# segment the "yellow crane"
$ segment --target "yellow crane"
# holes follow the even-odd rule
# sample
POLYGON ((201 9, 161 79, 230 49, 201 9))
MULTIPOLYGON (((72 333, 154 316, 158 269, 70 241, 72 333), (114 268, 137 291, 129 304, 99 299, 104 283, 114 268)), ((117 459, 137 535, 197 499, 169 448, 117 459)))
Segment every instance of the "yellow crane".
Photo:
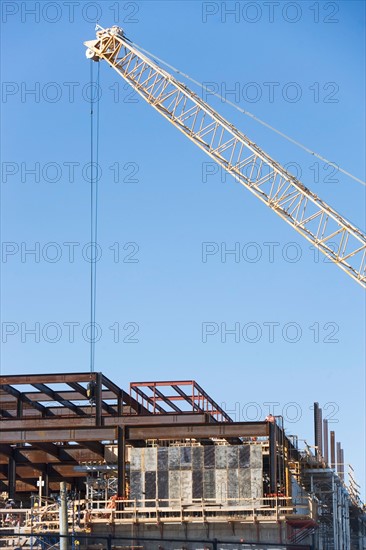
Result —
POLYGON ((98 26, 95 40, 85 42, 87 58, 97 61, 104 60, 124 78, 136 92, 238 181, 357 282, 366 288, 366 237, 364 233, 327 204, 235 127, 220 115, 186 86, 177 80, 146 55, 126 37, 122 29, 116 26, 105 29, 98 26))

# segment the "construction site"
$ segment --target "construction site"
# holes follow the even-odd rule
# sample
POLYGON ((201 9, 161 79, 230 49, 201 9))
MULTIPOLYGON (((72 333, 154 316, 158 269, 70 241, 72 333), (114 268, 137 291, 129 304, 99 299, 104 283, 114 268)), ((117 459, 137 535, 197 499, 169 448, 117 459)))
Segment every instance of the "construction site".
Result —
MULTIPOLYGON (((308 420, 313 427, 313 440, 300 445, 301 434, 289 434, 283 417, 270 414, 258 421, 240 422, 232 418, 222 405, 226 395, 211 396, 195 380, 176 380, 132 382, 124 389, 101 372, 95 372, 93 346, 90 372, 29 374, 3 374, 0 380, 0 548, 32 550, 212 550, 366 550, 366 511, 354 473, 344 456, 344 450, 316 401, 308 420)), ((366 240, 364 234, 324 202, 168 72, 130 41, 119 27, 104 29, 98 26, 96 38, 85 43, 90 63, 105 61, 141 96, 193 142, 358 284, 365 287, 366 240)), ((95 285, 96 261, 91 264, 91 325, 95 324, 95 285)))
POLYGON ((148 548, 211 548, 213 544, 226 548, 256 548, 340 550, 366 548, 366 515, 354 482, 345 485, 343 450, 316 403, 314 407, 314 445, 299 449, 296 435, 287 436, 281 417, 270 416, 258 422, 233 422, 228 414, 194 381, 132 382, 128 393, 100 373, 72 374, 18 375, 0 377, 1 432, 0 436, 1 486, 4 502, 0 510, 2 547, 47 548, 59 544, 60 534, 66 538, 60 542, 61 548, 107 548, 111 547, 148 548), (15 504, 10 508, 4 506, 9 498, 15 504))

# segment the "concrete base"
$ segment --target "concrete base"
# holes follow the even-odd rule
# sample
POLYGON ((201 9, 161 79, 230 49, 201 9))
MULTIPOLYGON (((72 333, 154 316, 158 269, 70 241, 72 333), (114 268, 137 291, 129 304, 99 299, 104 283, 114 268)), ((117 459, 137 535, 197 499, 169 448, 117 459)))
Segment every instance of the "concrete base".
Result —
MULTIPOLYGON (((154 525, 142 523, 138 524, 111 525, 93 524, 91 532, 95 535, 111 535, 115 537, 131 537, 131 541, 114 541, 114 545, 126 546, 131 545, 142 547, 149 550, 175 550, 179 549, 192 550, 211 548, 210 544, 205 545, 204 540, 215 539, 231 542, 245 542, 258 543, 261 549, 266 548, 260 543, 273 543, 279 545, 277 550, 281 550, 281 544, 290 543, 287 539, 287 530, 285 523, 272 523, 260 524, 231 522, 229 523, 197 523, 154 525), (139 541, 139 538, 158 538, 159 543, 143 541, 139 541), (190 540, 203 540, 202 544, 195 542, 190 544, 190 540), (169 539, 180 539, 182 543, 169 541, 169 539)), ((217 549, 230 547, 220 544, 217 549)), ((310 541, 304 540, 300 544, 310 544, 310 541)))

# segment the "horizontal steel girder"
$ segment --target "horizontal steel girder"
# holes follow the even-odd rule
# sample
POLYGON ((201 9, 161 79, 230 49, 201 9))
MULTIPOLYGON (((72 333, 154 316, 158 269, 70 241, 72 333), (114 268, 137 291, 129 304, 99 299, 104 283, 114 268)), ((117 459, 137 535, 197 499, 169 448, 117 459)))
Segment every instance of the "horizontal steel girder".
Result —
MULTIPOLYGON (((95 426, 95 417, 82 418, 78 417, 67 417, 59 418, 51 417, 53 418, 19 419, 21 420, 4 419, 1 424, 1 430, 4 431, 43 430, 72 427, 73 428, 86 428, 95 426)), ((136 415, 132 416, 110 417, 103 417, 103 423, 104 427, 127 426, 137 425, 182 424, 190 423, 195 424, 205 423, 207 419, 207 414, 187 413, 180 414, 152 415, 144 416, 136 415)))
MULTIPOLYGON (((264 422, 240 423, 224 423, 193 424, 155 425, 126 426, 127 430, 126 436, 127 440, 165 439, 169 440, 182 439, 198 439, 240 437, 257 437, 268 436, 268 423, 264 422)), ((48 442, 66 442, 70 441, 81 442, 106 441, 113 441, 117 439, 117 426, 112 427, 103 427, 59 429, 6 431, 0 430, 0 443, 5 444, 48 442)))

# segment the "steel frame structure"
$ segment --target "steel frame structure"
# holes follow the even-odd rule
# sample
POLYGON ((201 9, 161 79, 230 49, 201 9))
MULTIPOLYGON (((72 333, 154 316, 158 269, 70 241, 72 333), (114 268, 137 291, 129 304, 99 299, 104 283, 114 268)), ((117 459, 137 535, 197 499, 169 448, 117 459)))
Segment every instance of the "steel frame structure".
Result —
POLYGON ((182 405, 187 405, 192 412, 208 413, 213 420, 223 422, 232 422, 230 416, 193 380, 191 381, 167 381, 133 382, 130 383, 130 394, 147 409, 154 414, 172 412, 181 413, 187 410, 184 406, 179 407, 177 402, 182 405), (167 394, 163 391, 170 387, 174 393, 167 394), (151 395, 146 394, 147 389, 150 391, 151 395), (164 406, 168 406, 168 410, 164 406))
POLYGON ((281 440, 280 428, 274 424, 266 422, 234 422, 195 381, 143 382, 131 384, 135 390, 141 387, 155 386, 155 391, 164 384, 177 390, 173 397, 162 393, 154 395, 173 411, 153 409, 151 399, 142 404, 101 373, 60 374, 0 376, 0 490, 6 490, 13 499, 16 492, 37 492, 36 482, 41 477, 45 484, 42 490, 44 496, 48 495, 49 490, 58 490, 59 483, 63 480, 82 490, 86 472, 79 468, 80 464, 105 462, 107 444, 112 442, 118 445, 117 471, 119 495, 125 495, 126 462, 126 445, 145 445, 147 440, 167 441, 194 440, 211 445, 213 439, 224 439, 241 445, 243 438, 268 438, 270 447, 272 487, 274 493, 277 482, 277 466, 279 449, 276 442, 281 440), (176 404, 181 399, 187 402, 193 411, 182 411, 176 404), (188 398, 188 387, 194 392, 188 398))
POLYGON ((96 61, 103 59, 123 78, 129 83, 138 94, 251 192, 338 266, 366 289, 366 237, 362 231, 352 224, 322 200, 262 150, 244 134, 226 120, 188 88, 144 54, 126 37, 119 27, 104 29, 98 26, 97 39, 85 42, 88 57, 96 61))
MULTIPOLYGON (((158 410, 151 399, 144 403, 140 403, 101 373, 0 376, 0 491, 5 490, 12 499, 23 493, 38 493, 36 481, 43 480, 42 496, 47 497, 50 491, 58 491, 60 482, 66 480, 75 491, 85 492, 85 480, 95 468, 104 471, 113 470, 117 484, 117 494, 122 497, 127 505, 127 446, 143 446, 149 443, 167 445, 185 443, 211 445, 216 442, 240 445, 249 441, 263 445, 268 453, 268 466, 270 493, 265 499, 275 500, 286 516, 286 524, 291 531, 288 535, 295 545, 311 534, 316 524, 309 519, 317 517, 313 511, 308 516, 290 515, 291 503, 291 492, 286 489, 286 496, 278 496, 278 483, 282 483, 284 464, 288 470, 292 461, 299 461, 303 466, 302 479, 308 482, 308 496, 315 495, 325 506, 320 523, 319 540, 330 540, 332 549, 350 548, 351 537, 355 548, 362 548, 366 529, 360 505, 348 499, 343 480, 326 465, 319 454, 308 459, 302 455, 285 435, 281 426, 273 422, 233 422, 230 417, 217 420, 218 406, 195 381, 146 382, 132 383, 131 388, 168 389, 167 393, 155 394, 167 408, 171 404, 172 413, 158 410), (174 410, 174 405, 181 402, 179 392, 170 396, 173 387, 185 388, 184 393, 188 395, 188 389, 196 388, 193 396, 201 395, 197 401, 191 397, 186 403, 195 411, 174 410), (93 383, 93 396, 89 392, 89 384, 93 383), (353 527, 350 534, 349 517, 353 527), (339 513, 339 507, 347 512, 339 513)), ((128 510, 122 507, 113 521, 128 522, 128 510)), ((153 517, 143 518, 144 510, 140 508, 135 521, 156 521, 153 517)), ((111 511, 107 506, 105 515, 95 521, 109 521, 111 511)), ((181 510, 176 518, 190 521, 181 510)), ((262 521, 254 506, 253 513, 257 521, 262 521)), ((209 521, 220 521, 219 515, 209 521)))

